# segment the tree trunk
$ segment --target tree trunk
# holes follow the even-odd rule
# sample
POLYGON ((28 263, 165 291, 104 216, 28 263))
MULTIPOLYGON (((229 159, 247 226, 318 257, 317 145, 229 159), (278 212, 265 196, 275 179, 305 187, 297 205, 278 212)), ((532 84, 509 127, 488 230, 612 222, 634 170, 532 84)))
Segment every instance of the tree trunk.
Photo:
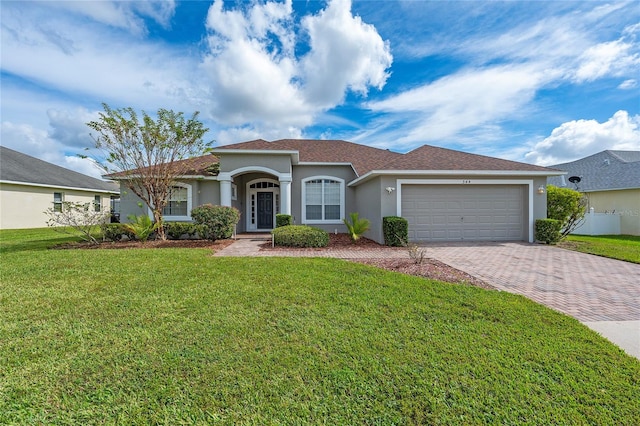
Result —
POLYGON ((157 224, 159 224, 156 230, 156 233, 159 238, 164 241, 166 238, 164 228, 162 225, 162 215, 160 210, 153 210, 154 222, 157 224))

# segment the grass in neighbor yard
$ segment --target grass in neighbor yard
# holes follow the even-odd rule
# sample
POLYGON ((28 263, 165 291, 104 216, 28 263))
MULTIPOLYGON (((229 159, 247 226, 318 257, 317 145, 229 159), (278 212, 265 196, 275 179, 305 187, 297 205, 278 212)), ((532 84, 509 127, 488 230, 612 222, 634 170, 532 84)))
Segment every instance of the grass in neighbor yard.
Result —
POLYGON ((558 245, 564 248, 611 258, 636 263, 640 263, 640 236, 622 235, 582 236, 584 235, 570 235, 558 245))
POLYGON ((216 258, 204 249, 45 250, 47 238, 60 238, 45 231, 24 234, 39 242, 26 242, 17 231, 0 231, 0 424, 381 424, 640 424, 640 363, 575 320, 515 295, 473 287, 435 282, 334 259, 254 258, 216 258))

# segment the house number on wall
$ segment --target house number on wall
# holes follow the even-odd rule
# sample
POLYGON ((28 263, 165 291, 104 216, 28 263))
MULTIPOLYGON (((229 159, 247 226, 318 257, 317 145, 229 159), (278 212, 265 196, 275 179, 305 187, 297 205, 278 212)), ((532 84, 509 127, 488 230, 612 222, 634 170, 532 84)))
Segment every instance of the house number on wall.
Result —
POLYGON ((471 182, 471 180, 465 180, 467 179, 461 181, 463 182, 461 183, 466 184, 470 184, 471 182))

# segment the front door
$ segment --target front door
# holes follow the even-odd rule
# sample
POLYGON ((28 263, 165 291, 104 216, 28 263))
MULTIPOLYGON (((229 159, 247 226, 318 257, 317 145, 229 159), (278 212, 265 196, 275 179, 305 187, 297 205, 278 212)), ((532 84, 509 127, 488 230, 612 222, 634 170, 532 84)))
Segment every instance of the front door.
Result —
POLYGON ((258 229, 273 229, 273 192, 257 192, 257 225, 258 229))

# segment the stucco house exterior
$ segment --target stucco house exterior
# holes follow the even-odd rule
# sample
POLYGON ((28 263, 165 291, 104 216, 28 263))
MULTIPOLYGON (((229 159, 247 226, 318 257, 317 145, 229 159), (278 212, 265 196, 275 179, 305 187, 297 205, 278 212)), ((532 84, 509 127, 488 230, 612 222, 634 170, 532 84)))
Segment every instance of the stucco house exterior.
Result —
POLYGON ((62 208, 62 202, 73 202, 92 203, 95 208, 109 208, 112 197, 117 197, 119 192, 119 186, 111 182, 107 182, 52 164, 5 147, 0 145, 0 229, 17 229, 46 227, 48 218, 44 212, 50 208, 62 208))
MULTIPOLYGON (((409 237, 411 241, 534 241, 534 219, 546 218, 546 183, 549 176, 559 175, 563 172, 543 167, 425 145, 405 154, 339 140, 314 140, 284 139, 271 142, 259 139, 215 148, 212 155, 191 159, 193 171, 181 177, 175 188, 169 205, 165 210, 165 220, 189 221, 191 208, 207 203, 237 207, 242 214, 237 232, 267 232, 275 226, 275 213, 292 214, 295 223, 316 226, 331 232, 347 232, 342 220, 354 211, 373 223, 366 236, 383 244, 382 219, 386 216, 403 216, 409 221, 409 237), (215 176, 207 171, 215 160, 219 165, 219 171, 215 176)), ((121 214, 148 214, 147 209, 138 207, 140 200, 123 186, 121 190, 121 214)), ((112 179, 126 179, 126 172, 107 176, 112 179)))
MULTIPOLYGON (((549 166, 555 169, 566 171, 566 175, 549 177, 548 183, 559 187, 566 187, 578 190, 586 195, 588 200, 588 212, 592 207, 595 214, 606 214, 619 216, 620 226, 620 234, 633 235, 640 235, 640 151, 628 151, 606 150, 572 162, 549 166), (574 176, 579 178, 579 182, 573 183, 568 180, 574 176)), ((580 232, 579 228, 576 232, 580 232)))

